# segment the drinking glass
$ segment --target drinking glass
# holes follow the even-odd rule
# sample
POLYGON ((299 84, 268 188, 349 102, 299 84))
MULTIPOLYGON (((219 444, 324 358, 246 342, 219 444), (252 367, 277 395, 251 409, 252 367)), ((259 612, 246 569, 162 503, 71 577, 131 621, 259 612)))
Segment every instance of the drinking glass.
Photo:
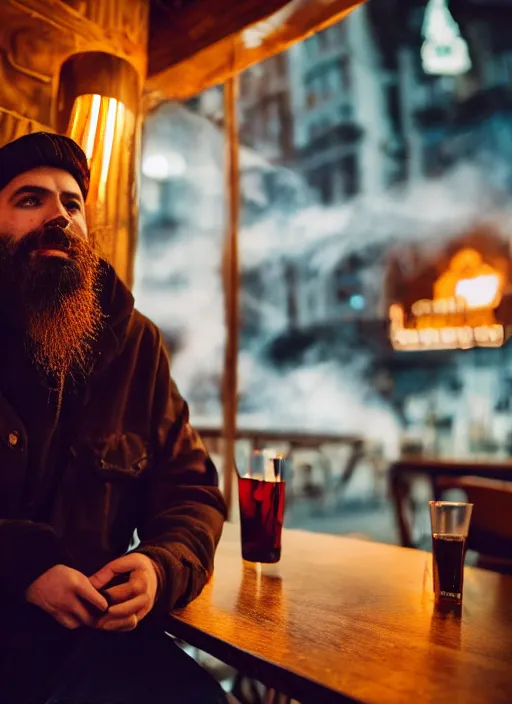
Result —
POLYGON ((432 533, 433 553, 433 583, 436 602, 462 604, 463 590, 464 562, 466 550, 466 544, 472 512, 473 504, 456 502, 429 501, 432 533))
POLYGON ((243 559, 251 562, 270 563, 279 562, 281 555, 281 536, 284 517, 285 500, 284 459, 264 451, 256 451, 251 453, 245 473, 238 476, 242 553, 243 559))

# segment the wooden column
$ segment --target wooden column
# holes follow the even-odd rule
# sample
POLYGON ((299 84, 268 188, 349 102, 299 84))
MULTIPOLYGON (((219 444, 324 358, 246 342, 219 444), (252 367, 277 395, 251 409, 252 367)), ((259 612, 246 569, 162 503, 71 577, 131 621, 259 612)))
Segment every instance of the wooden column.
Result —
POLYGON ((238 387, 237 380, 239 312, 238 300, 239 284, 238 243, 239 208, 239 153, 237 107, 237 77, 230 77, 224 87, 224 98, 226 153, 225 167, 226 171, 227 217, 227 225, 223 253, 223 279, 225 300, 226 341, 222 393, 224 430, 224 494, 228 507, 228 515, 231 516, 233 471, 235 458, 236 424, 238 387))

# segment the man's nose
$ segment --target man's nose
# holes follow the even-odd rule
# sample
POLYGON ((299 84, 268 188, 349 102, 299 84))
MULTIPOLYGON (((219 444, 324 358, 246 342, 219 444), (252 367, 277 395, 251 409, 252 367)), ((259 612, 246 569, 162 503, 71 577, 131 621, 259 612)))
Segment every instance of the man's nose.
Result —
POLYGON ((53 217, 45 222, 44 225, 45 228, 50 227, 59 227, 63 230, 67 228, 71 221, 66 217, 61 214, 59 216, 53 217))

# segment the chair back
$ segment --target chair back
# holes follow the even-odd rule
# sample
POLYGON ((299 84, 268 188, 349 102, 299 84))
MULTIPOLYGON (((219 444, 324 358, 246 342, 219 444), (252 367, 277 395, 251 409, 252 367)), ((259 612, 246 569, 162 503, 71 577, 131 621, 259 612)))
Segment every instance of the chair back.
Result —
POLYGON ((479 566, 485 567, 507 573, 512 572, 512 483, 478 477, 468 477, 442 479, 438 485, 443 491, 447 489, 459 489, 465 492, 468 502, 474 503, 467 545, 469 549, 479 553, 479 566))

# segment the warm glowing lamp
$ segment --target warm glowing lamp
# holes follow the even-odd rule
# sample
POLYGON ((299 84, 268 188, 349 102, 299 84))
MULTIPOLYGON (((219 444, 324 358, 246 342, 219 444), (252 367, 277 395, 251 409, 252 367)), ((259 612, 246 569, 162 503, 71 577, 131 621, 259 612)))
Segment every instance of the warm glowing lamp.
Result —
POLYGON ((82 146, 88 159, 91 170, 91 182, 92 194, 91 199, 100 199, 103 203, 107 196, 106 189, 112 169, 119 170, 118 163, 122 156, 120 148, 125 130, 133 131, 134 115, 128 115, 124 104, 114 98, 93 94, 87 94, 76 97, 72 110, 69 126, 66 133, 82 146), (133 125, 126 125, 128 120, 133 125))
POLYGON ((137 220, 137 189, 140 91, 138 74, 126 60, 100 52, 88 52, 71 57, 62 67, 60 78, 57 123, 59 132, 69 135, 83 148, 89 162, 91 173, 91 183, 87 205, 90 230, 104 256, 112 262, 123 278, 129 283, 130 265, 132 261, 137 220))

